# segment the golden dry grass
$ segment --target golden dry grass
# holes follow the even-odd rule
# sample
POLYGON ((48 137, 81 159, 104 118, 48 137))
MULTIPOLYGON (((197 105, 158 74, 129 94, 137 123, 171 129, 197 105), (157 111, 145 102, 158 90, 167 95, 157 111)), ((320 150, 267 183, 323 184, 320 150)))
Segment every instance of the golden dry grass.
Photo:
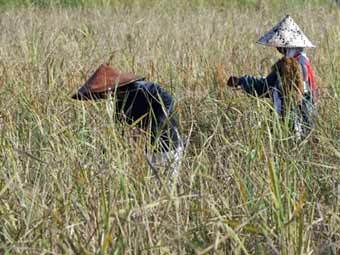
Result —
POLYGON ((339 206, 340 118, 340 9, 330 5, 305 5, 301 10, 292 5, 283 10, 271 10, 270 1, 259 1, 258 5, 245 6, 196 7, 177 1, 172 3, 162 2, 148 6, 84 9, 10 9, 1 11, 0 25, 0 254, 228 254, 318 254, 328 242, 339 244, 340 221, 339 206), (98 104, 72 101, 69 97, 74 91, 99 64, 110 60, 115 67, 145 75, 151 80, 161 84, 176 97, 182 130, 189 142, 182 165, 179 183, 170 187, 161 185, 153 178, 144 158, 143 138, 133 142, 125 134, 131 131, 129 127, 115 122, 112 116, 112 102, 108 100, 98 104), (255 45, 256 39, 288 12, 292 15, 318 47, 315 51, 308 51, 322 92, 317 126, 309 140, 296 145, 286 128, 272 115, 270 102, 264 99, 254 99, 222 85, 228 75, 265 74, 279 57, 275 50, 255 45))

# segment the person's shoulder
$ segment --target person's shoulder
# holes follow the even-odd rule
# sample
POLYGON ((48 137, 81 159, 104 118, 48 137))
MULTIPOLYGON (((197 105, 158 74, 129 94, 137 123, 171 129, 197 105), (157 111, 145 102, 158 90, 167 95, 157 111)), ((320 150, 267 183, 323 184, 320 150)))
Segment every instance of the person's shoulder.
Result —
POLYGON ((298 56, 299 63, 301 64, 305 64, 309 62, 309 59, 305 52, 301 52, 298 56))
POLYGON ((139 81, 135 82, 136 86, 140 89, 146 90, 152 94, 156 93, 165 92, 165 89, 160 85, 154 82, 148 81, 139 81))
POLYGON ((144 80, 141 80, 134 82, 135 86, 142 88, 150 88, 155 86, 155 83, 154 83, 150 81, 144 80))
POLYGON ((291 57, 283 57, 277 61, 273 66, 272 68, 280 73, 280 74, 286 70, 294 69, 295 70, 299 69, 299 64, 297 60, 295 58, 291 57))

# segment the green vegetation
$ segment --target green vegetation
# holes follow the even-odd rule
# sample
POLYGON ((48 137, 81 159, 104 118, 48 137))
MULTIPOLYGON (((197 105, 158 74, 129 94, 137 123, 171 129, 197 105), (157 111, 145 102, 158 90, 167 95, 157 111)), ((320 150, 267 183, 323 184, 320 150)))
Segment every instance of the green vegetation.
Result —
MULTIPOLYGON (((115 8, 38 8, 30 6, 30 2, 43 3, 45 1, 25 1, 27 8, 3 8, 0 21, 0 254, 214 254, 319 254, 329 242, 339 246, 340 236, 339 194, 340 146, 340 25, 340 9, 326 3, 314 6, 312 1, 306 3, 290 0, 273 8, 274 1, 242 1, 246 6, 233 3, 207 6, 207 1, 151 1, 147 8, 143 6, 143 0, 130 1, 133 5, 118 4, 115 8), (188 138, 188 147, 182 164, 180 178, 171 185, 161 185, 153 176, 145 160, 143 136, 133 139, 128 134, 133 132, 132 128, 115 122, 112 116, 112 101, 108 100, 98 103, 73 101, 69 97, 101 63, 110 60, 111 64, 119 68, 141 74, 163 85, 176 96, 182 131, 188 138), (255 40, 286 14, 290 13, 318 48, 308 51, 322 91, 317 126, 308 140, 301 143, 294 142, 288 131, 273 117, 269 100, 247 97, 244 93, 226 88, 223 79, 232 74, 265 74, 279 56, 275 50, 256 45, 255 40)), ((101 0, 102 6, 117 2, 101 0)), ((58 1, 73 6, 74 1, 58 1)))

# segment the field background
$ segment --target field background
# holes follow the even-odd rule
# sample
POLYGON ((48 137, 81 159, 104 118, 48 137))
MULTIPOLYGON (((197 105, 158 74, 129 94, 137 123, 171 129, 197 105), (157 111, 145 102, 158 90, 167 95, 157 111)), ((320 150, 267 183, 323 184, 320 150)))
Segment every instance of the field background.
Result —
POLYGON ((0 254, 340 254, 340 202, 340 7, 330 1, 219 0, 169 1, 136 0, 122 1, 108 0, 10 1, 0 0, 0 254), (165 176, 161 175, 163 185, 153 177, 144 157, 144 138, 131 139, 132 128, 115 122, 112 116, 112 100, 97 103, 73 101, 69 97, 102 62, 109 62, 116 67, 143 75, 167 88, 176 98, 182 132, 188 138, 188 146, 183 160, 179 179, 168 185, 165 176), (292 16, 318 48, 307 51, 316 72, 322 95, 319 105, 318 123, 310 138, 302 143, 295 143, 287 131, 287 127, 280 125, 271 112, 270 100, 252 98, 225 86, 225 80, 230 74, 239 75, 246 74, 265 75, 280 56, 274 49, 256 45, 254 41, 287 13, 292 16))

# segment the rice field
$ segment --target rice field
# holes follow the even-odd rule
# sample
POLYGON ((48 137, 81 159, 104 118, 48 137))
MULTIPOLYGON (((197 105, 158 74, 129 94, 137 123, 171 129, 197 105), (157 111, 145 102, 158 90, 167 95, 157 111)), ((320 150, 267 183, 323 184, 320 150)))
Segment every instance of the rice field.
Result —
POLYGON ((58 1, 58 5, 47 1, 0 1, 0 254, 321 254, 340 254, 340 7, 330 1, 264 0, 222 1, 218 0, 172 1, 135 0, 127 1, 58 1), (102 62, 118 68, 146 76, 148 80, 159 83, 174 95, 182 132, 186 139, 186 148, 178 179, 171 182, 161 173, 161 180, 156 179, 145 159, 145 136, 133 137, 134 128, 116 121, 113 114, 113 101, 109 99, 94 103, 75 101, 69 98, 102 62), (297 143, 287 128, 273 115, 271 102, 267 99, 250 97, 241 91, 228 88, 225 82, 230 75, 266 75, 280 56, 276 50, 255 44, 256 40, 287 14, 291 15, 318 48, 306 51, 315 70, 321 93, 317 126, 308 139, 297 143))

